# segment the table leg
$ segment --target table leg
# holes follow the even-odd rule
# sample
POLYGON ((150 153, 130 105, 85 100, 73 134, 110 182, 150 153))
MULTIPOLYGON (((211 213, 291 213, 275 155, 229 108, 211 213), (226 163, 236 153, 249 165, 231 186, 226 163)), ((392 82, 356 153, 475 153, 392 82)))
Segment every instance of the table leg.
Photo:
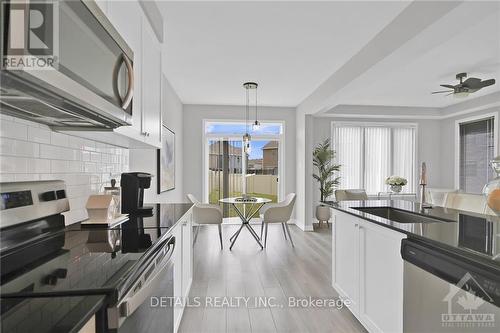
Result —
POLYGON ((236 233, 234 239, 232 241, 230 248, 231 251, 234 245, 241 231, 245 225, 246 224, 242 224, 239 229, 236 233))
POLYGON ((250 225, 250 220, 259 210, 263 205, 260 205, 260 207, 254 211, 251 210, 249 215, 247 218, 245 215, 246 210, 242 213, 240 209, 235 205, 237 204, 232 204, 235 211, 240 218, 242 222, 241 226, 237 232, 231 236, 230 241, 232 241, 230 248, 230 250, 231 250, 235 243, 243 227, 246 227, 254 238, 260 247, 263 249, 263 245, 261 244, 259 236, 257 234, 250 225))
POLYGON ((261 248, 262 250, 263 248, 263 246, 258 236, 253 229, 249 224, 244 224, 248 229, 250 232, 250 233, 254 238, 261 248))

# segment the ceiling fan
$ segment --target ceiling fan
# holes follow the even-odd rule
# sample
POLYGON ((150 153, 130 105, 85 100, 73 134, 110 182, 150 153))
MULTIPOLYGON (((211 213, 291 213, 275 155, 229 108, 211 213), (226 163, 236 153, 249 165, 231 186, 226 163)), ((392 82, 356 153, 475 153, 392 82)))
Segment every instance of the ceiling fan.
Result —
POLYGON ((482 80, 478 78, 469 78, 464 81, 462 80, 467 77, 467 73, 458 73, 455 78, 461 82, 455 85, 442 84, 441 86, 452 90, 447 90, 431 92, 433 93, 431 94, 448 93, 446 96, 453 94, 454 96, 461 97, 466 97, 469 93, 473 93, 485 87, 495 84, 495 79, 482 80))

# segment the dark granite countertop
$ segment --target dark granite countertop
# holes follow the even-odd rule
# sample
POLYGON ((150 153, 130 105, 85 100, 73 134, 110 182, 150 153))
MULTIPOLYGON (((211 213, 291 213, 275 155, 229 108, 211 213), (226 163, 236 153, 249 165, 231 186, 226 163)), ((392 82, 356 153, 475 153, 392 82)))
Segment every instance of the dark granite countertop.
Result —
MULTIPOLYGON (((189 210, 193 204, 179 203, 148 204, 153 207, 152 215, 130 215, 128 220, 113 226, 85 226, 78 223, 69 226, 38 243, 43 254, 42 259, 31 263, 30 246, 21 249, 19 258, 25 261, 18 270, 12 272, 7 276, 2 276, 1 321, 2 332, 17 331, 27 332, 31 331, 44 332, 78 332, 82 325, 107 302, 115 296, 114 290, 120 280, 131 271, 137 261, 162 238, 169 237, 172 230, 189 210), (53 272, 56 268, 62 273, 52 285, 39 282, 47 276, 47 272, 53 272), (82 293, 92 295, 82 297, 82 293), (44 316, 44 310, 49 312, 44 316)), ((2 261, 2 268, 7 267, 7 262, 2 261)))
POLYGON ((346 213, 394 230, 404 233, 410 238, 414 238, 431 243, 438 246, 442 246, 472 257, 487 264, 492 264, 500 268, 500 217, 480 214, 436 206, 432 208, 422 210, 420 203, 400 200, 369 200, 361 201, 326 202, 330 207, 346 213), (428 217, 446 220, 433 223, 402 223, 355 209, 365 207, 390 207, 419 214, 415 217, 424 219, 428 217))
POLYGON ((11 298, 1 298, 2 310, 1 331, 5 333, 9 332, 13 332, 66 333, 78 332, 92 317, 97 312, 103 307, 105 300, 105 296, 101 295, 91 295, 89 296, 49 297, 11 298))

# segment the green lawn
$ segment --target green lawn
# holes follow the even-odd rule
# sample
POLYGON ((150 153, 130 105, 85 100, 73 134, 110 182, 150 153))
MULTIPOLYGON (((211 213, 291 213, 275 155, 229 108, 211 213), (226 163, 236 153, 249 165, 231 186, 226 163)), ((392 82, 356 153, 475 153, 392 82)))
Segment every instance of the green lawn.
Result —
MULTIPOLYGON (((217 190, 213 190, 209 195, 209 203, 223 205, 218 202, 219 198, 223 198, 222 193, 219 197, 219 191, 217 190)), ((277 197, 278 196, 274 195, 259 193, 248 193, 248 195, 258 197, 268 198, 269 199, 273 202, 277 202, 277 197)), ((229 210, 229 216, 224 216, 227 217, 236 217, 237 215, 232 206, 231 206, 229 210)), ((240 196, 243 194, 240 192, 230 192, 230 197, 235 197, 240 196)))

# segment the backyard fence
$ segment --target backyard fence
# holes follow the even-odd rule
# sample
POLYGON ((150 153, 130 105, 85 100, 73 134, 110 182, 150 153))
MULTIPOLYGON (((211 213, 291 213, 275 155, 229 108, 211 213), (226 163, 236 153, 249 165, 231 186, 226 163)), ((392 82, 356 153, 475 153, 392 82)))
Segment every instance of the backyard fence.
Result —
MULTIPOLYGON (((247 193, 256 193, 274 196, 277 196, 277 185, 278 177, 275 175, 255 175, 247 175, 246 179, 247 189, 247 193)), ((224 185, 224 182, 221 171, 217 171, 209 170, 209 187, 210 191, 222 189, 224 185)), ((242 187, 241 174, 229 174, 228 178, 229 182, 229 189, 230 193, 242 193, 242 187)))

